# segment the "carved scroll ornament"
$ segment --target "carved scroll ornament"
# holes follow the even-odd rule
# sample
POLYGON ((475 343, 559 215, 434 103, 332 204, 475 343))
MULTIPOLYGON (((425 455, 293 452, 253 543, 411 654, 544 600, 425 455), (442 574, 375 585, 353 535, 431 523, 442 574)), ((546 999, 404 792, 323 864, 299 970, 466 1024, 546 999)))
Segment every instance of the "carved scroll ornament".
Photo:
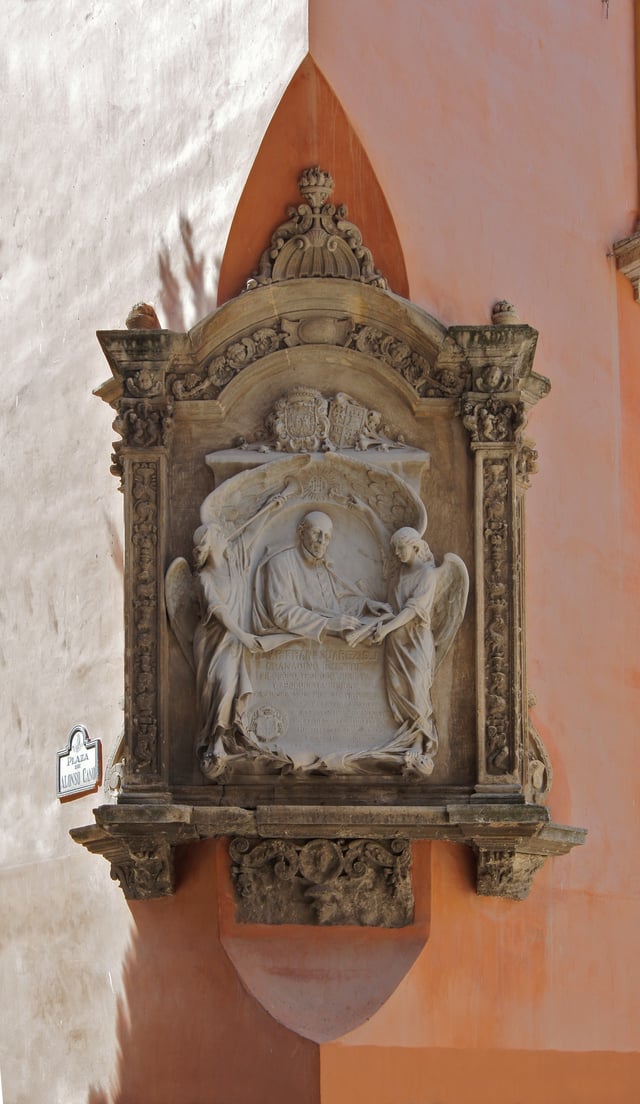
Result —
POLYGON ((386 280, 375 268, 371 252, 364 246, 360 230, 346 218, 348 212, 345 206, 336 207, 326 202, 333 193, 334 183, 329 173, 316 166, 303 171, 298 182, 299 190, 306 203, 288 209, 288 221, 280 225, 273 234, 270 247, 263 253, 257 271, 247 284, 248 289, 272 282, 303 277, 338 277, 355 280, 381 288, 387 288, 386 280))
POLYGON ((381 840, 256 840, 240 837, 231 841, 229 851, 238 918, 241 922, 275 924, 287 923, 402 927, 412 922, 414 906, 410 870, 410 842, 403 839, 381 840))

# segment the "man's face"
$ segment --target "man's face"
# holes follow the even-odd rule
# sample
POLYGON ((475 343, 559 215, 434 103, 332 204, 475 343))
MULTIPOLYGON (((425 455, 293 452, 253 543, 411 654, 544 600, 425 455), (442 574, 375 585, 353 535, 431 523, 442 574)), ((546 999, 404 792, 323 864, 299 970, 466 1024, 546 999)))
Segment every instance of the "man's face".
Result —
POLYGON ((329 518, 323 515, 311 515, 304 521, 301 531, 301 542, 305 550, 316 559, 323 559, 332 536, 332 524, 329 518))

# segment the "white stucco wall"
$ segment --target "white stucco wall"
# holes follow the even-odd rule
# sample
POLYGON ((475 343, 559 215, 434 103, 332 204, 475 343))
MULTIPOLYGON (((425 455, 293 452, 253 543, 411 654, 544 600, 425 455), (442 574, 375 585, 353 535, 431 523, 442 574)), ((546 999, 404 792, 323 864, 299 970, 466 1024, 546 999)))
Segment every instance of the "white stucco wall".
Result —
MULTIPOLYGON (((177 223, 181 212, 191 219, 196 247, 205 254, 210 291, 235 207, 268 121, 308 46, 305 0, 157 1, 92 0, 5 0, 0 17, 3 163, 0 300, 6 342, 0 366, 0 435, 3 445, 0 545, 2 586, 0 650, 1 800, 0 941, 1 1077, 5 1104, 85 1104, 103 1099, 114 1064, 118 975, 130 934, 130 916, 122 895, 109 879, 109 866, 71 843, 68 828, 89 822, 100 794, 61 804, 55 797, 55 756, 73 723, 84 722, 109 756, 122 724, 121 496, 109 471, 112 413, 90 393, 109 373, 94 330, 121 327, 132 304, 141 299, 158 303, 158 252, 165 239, 177 275, 184 261, 177 223)), ((195 321, 187 303, 186 324, 195 321)))

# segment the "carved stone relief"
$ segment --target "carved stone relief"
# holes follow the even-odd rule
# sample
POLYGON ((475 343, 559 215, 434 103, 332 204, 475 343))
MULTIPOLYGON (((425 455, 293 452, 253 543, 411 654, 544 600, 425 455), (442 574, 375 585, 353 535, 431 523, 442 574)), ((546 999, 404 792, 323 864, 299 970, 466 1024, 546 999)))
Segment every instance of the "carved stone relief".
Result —
MULTIPOLYGON (((525 752, 526 772, 525 790, 528 801, 541 805, 545 804, 553 783, 553 770, 551 762, 543 741, 530 716, 528 720, 527 736, 525 752)), ((528 699, 529 709, 535 704, 535 697, 529 692, 528 699)))
POLYGON ((526 710, 524 500, 537 460, 535 443, 524 435, 530 409, 548 392, 549 382, 533 370, 537 334, 505 299, 495 304, 491 324, 445 328, 419 308, 389 293, 358 230, 330 200, 333 184, 328 173, 313 167, 299 179, 303 201, 275 233, 246 292, 183 334, 161 330, 152 307, 137 304, 125 329, 98 335, 114 375, 98 392, 115 410, 115 469, 123 480, 126 531, 125 614, 126 663, 124 767, 116 804, 96 810, 96 826, 76 831, 80 843, 108 857, 128 896, 149 897, 172 892, 172 849, 185 840, 229 834, 239 917, 256 922, 409 924, 411 920, 408 838, 449 839, 471 846, 478 857, 478 892, 524 897, 537 865, 583 841, 581 830, 552 825, 545 807, 552 766, 526 710))
POLYGON ((422 537, 427 515, 411 484, 430 458, 385 435, 380 416, 342 393, 328 398, 311 389, 296 388, 278 399, 266 422, 269 432, 263 443, 208 456, 208 464, 221 475, 233 460, 251 466, 226 480, 201 504, 201 526, 194 532, 197 585, 184 558, 175 559, 166 575, 166 603, 174 633, 195 673, 201 724, 195 747, 203 774, 213 781, 233 768, 261 772, 374 773, 431 774, 439 745, 430 686, 464 616, 468 587, 468 573, 460 557, 447 553, 440 568, 422 537), (335 705, 339 721, 326 723, 325 702, 335 705), (336 528, 337 563, 329 557, 336 528), (278 452, 295 453, 289 460, 278 460, 278 452))
POLYGON ((510 650, 512 612, 509 597, 511 562, 509 510, 509 460, 505 457, 483 459, 484 544, 485 630, 486 746, 486 765, 489 774, 499 774, 510 770, 512 765, 509 736, 511 716, 510 700, 513 686, 513 675, 510 650))
POLYGON ((133 460, 129 471, 131 490, 132 620, 133 662, 131 676, 131 772, 143 774, 156 773, 159 763, 157 710, 158 686, 158 642, 157 627, 158 601, 155 584, 158 553, 158 532, 159 480, 157 463, 151 460, 133 460))
POLYGON ((334 186, 331 176, 316 166, 304 171, 299 179, 299 190, 306 203, 288 209, 288 221, 280 225, 273 234, 270 247, 262 254, 258 270, 246 285, 248 289, 273 282, 303 277, 336 277, 355 280, 380 288, 387 288, 386 280, 375 268, 371 252, 364 246, 360 230, 346 218, 348 208, 327 203, 332 194, 334 186))
POLYGON ((412 923, 414 902, 411 881, 410 844, 408 840, 330 840, 325 838, 308 840, 258 840, 239 836, 230 842, 231 873, 236 895, 237 918, 244 923, 278 924, 284 923, 400 927, 412 923))
POLYGON ((477 848, 477 893, 481 896, 499 896, 517 900, 525 899, 530 891, 535 873, 544 863, 548 856, 544 854, 520 854, 515 847, 501 849, 477 848))
POLYGON ((221 349, 198 370, 190 366, 181 374, 171 373, 168 378, 168 386, 172 399, 180 401, 217 397, 232 380, 252 365, 282 349, 310 345, 330 345, 351 350, 376 359, 402 377, 418 397, 437 398, 457 398, 469 388, 470 373, 459 348, 445 350, 441 360, 434 364, 408 341, 382 328, 355 321, 353 317, 334 317, 324 314, 314 316, 297 319, 283 315, 270 327, 261 325, 221 349))
POLYGON ((166 840, 159 840, 151 838, 142 838, 128 841, 126 849, 128 853, 111 865, 111 877, 118 880, 126 899, 148 899, 171 895, 174 891, 174 873, 173 850, 166 840))

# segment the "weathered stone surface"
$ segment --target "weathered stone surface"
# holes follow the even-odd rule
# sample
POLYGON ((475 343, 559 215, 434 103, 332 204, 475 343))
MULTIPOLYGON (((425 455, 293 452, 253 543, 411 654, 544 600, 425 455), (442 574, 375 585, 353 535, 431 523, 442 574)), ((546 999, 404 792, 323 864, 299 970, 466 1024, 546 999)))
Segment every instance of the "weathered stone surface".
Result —
POLYGON ((229 851, 238 919, 244 923, 347 925, 401 927, 411 923, 413 912, 410 844, 406 839, 332 840, 325 838, 306 840, 273 839, 264 841, 240 837, 231 841, 229 851))
MULTIPOLYGON (((173 892, 173 852, 178 845, 198 839, 235 837, 232 854, 241 902, 239 915, 248 922, 353 923, 396 926, 401 915, 410 916, 408 889, 410 881, 408 840, 424 839, 462 843, 472 848, 478 859, 477 892, 483 895, 526 897, 533 875, 548 857, 562 854, 585 841, 587 831, 550 823, 548 810, 539 805, 459 805, 422 807, 334 806, 263 806, 253 810, 231 807, 126 804, 102 806, 95 811, 96 824, 72 830, 72 837, 91 852, 104 855, 128 898, 152 898, 173 892), (328 856, 326 883, 301 873, 299 851, 310 839, 315 843, 306 855, 328 856), (290 906, 286 903, 285 883, 298 876, 290 906), (383 893, 384 871, 391 871, 392 896, 383 893), (376 889, 377 902, 366 902, 365 884, 376 889), (257 840, 270 843, 257 852, 257 840), (258 900, 268 887, 269 901, 258 900), (325 851, 320 841, 330 843, 325 851)), ((309 872, 312 866, 303 859, 303 869, 309 872)))
MULTIPOLYGON (((505 299, 494 306, 492 325, 443 327, 423 311, 389 293, 355 227, 326 202, 332 185, 329 175, 317 167, 302 176, 304 203, 276 233, 249 291, 202 320, 188 335, 149 328, 99 334, 114 377, 98 393, 116 410, 115 466, 123 478, 126 523, 125 616, 127 654, 124 775, 118 803, 212 809, 175 836, 151 825, 144 845, 130 836, 121 867, 128 892, 169 892, 172 880, 166 851, 191 833, 218 834, 213 809, 294 809, 285 831, 290 839, 357 837, 382 839, 390 808, 400 805, 405 837, 457 839, 485 851, 522 853, 522 841, 540 833, 552 768, 528 721, 525 660, 524 497, 538 454, 524 432, 530 408, 549 391, 549 381, 532 370, 537 336, 505 299), (307 808, 342 807, 315 832, 308 830, 307 808), (448 810, 444 819, 428 819, 427 808, 448 810), (414 832, 404 813, 419 807, 414 832), (379 810, 360 818, 357 808, 379 810)), ((482 874, 481 884, 514 886, 516 876, 482 874)))
POLYGON ((385 278, 375 269, 371 252, 363 245, 362 236, 357 226, 347 220, 347 208, 326 203, 333 193, 334 183, 329 173, 315 166, 304 171, 299 178, 299 191, 306 203, 288 209, 288 221, 277 228, 272 237, 271 245, 262 255, 258 270, 248 282, 248 289, 264 284, 301 277, 335 277, 356 280, 381 288, 388 287, 385 278))

